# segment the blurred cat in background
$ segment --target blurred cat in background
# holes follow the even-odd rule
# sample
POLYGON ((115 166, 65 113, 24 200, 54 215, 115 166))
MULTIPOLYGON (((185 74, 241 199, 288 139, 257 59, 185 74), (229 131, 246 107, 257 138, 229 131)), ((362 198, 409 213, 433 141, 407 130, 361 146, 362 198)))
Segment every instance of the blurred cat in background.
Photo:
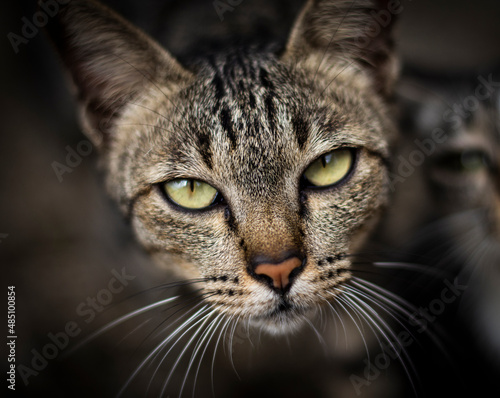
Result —
MULTIPOLYGON (((408 69, 399 88, 402 116, 401 121, 402 141, 394 160, 392 181, 396 194, 386 224, 387 242, 397 249, 400 260, 429 266, 440 273, 433 277, 435 281, 454 280, 464 291, 447 312, 451 315, 440 317, 452 337, 456 336, 461 349, 470 350, 465 355, 473 371, 480 372, 483 357, 488 357, 491 365, 485 372, 495 368, 500 371, 500 144, 500 73, 494 68, 488 71, 459 75, 441 74, 408 69)), ((415 289, 414 296, 426 296, 427 302, 439 296, 443 284, 435 283, 433 289, 424 283, 425 289, 415 289)))

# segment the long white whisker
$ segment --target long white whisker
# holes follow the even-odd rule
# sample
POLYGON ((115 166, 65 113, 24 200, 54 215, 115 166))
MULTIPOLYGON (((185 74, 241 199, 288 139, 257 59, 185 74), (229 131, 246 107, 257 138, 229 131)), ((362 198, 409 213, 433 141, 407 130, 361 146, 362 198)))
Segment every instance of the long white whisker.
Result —
POLYGON ((225 322, 220 331, 214 349, 214 353, 212 358, 211 371, 212 392, 213 397, 215 397, 215 392, 214 373, 214 369, 216 356, 219 345, 220 342, 222 337, 232 318, 233 317, 228 317, 225 322))
MULTIPOLYGON (((176 330, 181 330, 194 320, 190 313, 195 312, 197 309, 205 304, 204 302, 199 302, 194 306, 183 313, 176 319, 165 327, 157 332, 157 334, 152 338, 165 335, 167 330, 175 325, 183 319, 189 316, 189 318, 185 320, 175 329, 173 333, 171 331, 170 335, 175 333, 173 337, 179 332, 176 330)), ((157 357, 162 353, 160 349, 153 357, 150 361, 150 364, 153 364, 157 357)), ((161 324, 162 324, 170 318, 162 320, 161 324)), ((158 367, 153 374, 153 378, 156 373, 158 369, 158 367)))
POLYGON ((431 267, 418 264, 407 263, 403 262, 374 262, 371 264, 379 268, 398 269, 402 269, 414 271, 417 271, 424 274, 434 275, 442 275, 446 273, 442 270, 431 267))
MULTIPOLYGON (((218 319, 222 316, 219 313, 210 323, 205 329, 198 340, 198 341, 193 349, 183 381, 181 387, 179 394, 179 397, 181 397, 191 368, 194 362, 206 339, 211 332, 218 319)), ((219 309, 220 308, 215 308, 215 314, 219 309)), ((209 318, 213 313, 208 316, 209 318)))
POLYGON ((377 291, 383 296, 385 295, 386 297, 391 299, 393 305, 397 305, 394 303, 399 303, 399 307, 401 311, 414 311, 417 309, 413 305, 396 294, 395 294, 384 288, 366 280, 362 279, 358 277, 352 277, 352 284, 354 284, 360 288, 364 288, 365 292, 370 287, 372 292, 377 291))
MULTIPOLYGON (((368 360, 368 363, 370 363, 370 356, 367 343, 363 332, 354 318, 350 313, 341 303, 337 301, 342 307, 347 314, 351 319, 355 325, 359 332, 363 342, 366 352, 368 360)), ((328 302, 328 303, 332 309, 339 316, 338 312, 334 309, 332 305, 328 302)), ((345 328, 344 326, 345 337, 346 339, 346 345, 348 340, 345 328)))
POLYGON ((134 311, 126 315, 121 317, 92 333, 71 349, 65 354, 66 356, 70 355, 83 346, 92 340, 96 338, 107 331, 121 324, 134 317, 151 310, 162 306, 172 302, 181 296, 175 296, 154 303, 134 311))
POLYGON ((135 328, 124 336, 117 344, 118 345, 119 345, 123 342, 130 336, 138 330, 142 328, 150 322, 151 322, 153 318, 150 318, 143 322, 142 322, 135 328))
POLYGON ((166 338, 158 345, 148 355, 139 365, 128 379, 121 389, 117 395, 117 398, 121 396, 129 385, 135 378, 141 370, 156 353, 160 350, 167 344, 185 327, 192 321, 202 314, 207 310, 208 305, 205 305, 185 322, 180 326, 170 335, 166 338))
MULTIPOLYGON (((394 309, 386 305, 381 302, 382 298, 379 300, 369 294, 374 294, 374 293, 363 291, 352 286, 345 286, 345 289, 349 291, 355 295, 360 296, 369 301, 373 303, 380 308, 385 312, 407 331, 412 337, 416 339, 416 337, 412 333, 406 326, 406 325, 401 322, 400 318, 403 316, 394 309)), ((392 303, 386 297, 384 302, 392 303)), ((398 309, 401 308, 396 305, 394 306, 398 309)), ((407 313, 403 308, 403 314, 407 313)))
POLYGON ((327 349, 327 345, 323 338, 316 328, 309 319, 305 318, 306 323, 309 325, 316 335, 317 338, 319 342, 322 347, 325 354, 326 355, 328 351, 327 349))
MULTIPOLYGON (((340 322, 343 329, 346 343, 347 345, 347 334, 345 326, 343 321, 338 312, 332 304, 328 301, 326 301, 328 306, 329 306, 334 316, 334 319, 336 336, 335 345, 338 346, 338 334, 339 336, 338 330, 338 326, 337 322, 335 318, 340 322)), ((338 305, 338 301, 334 301, 337 303, 338 305)))
POLYGON ((218 329, 224 319, 224 315, 220 314, 217 319, 219 319, 210 336, 200 357, 200 358, 196 371, 193 384, 193 392, 192 397, 194 398, 196 388, 196 384, 203 359, 207 350, 209 345, 218 329))
MULTIPOLYGON (((198 314, 196 318, 192 317, 179 326, 171 335, 171 339, 170 340, 178 334, 184 329, 186 330, 182 333, 170 347, 167 352, 163 355, 161 359, 157 365, 150 379, 150 383, 148 386, 148 390, 151 383, 158 372, 162 364, 167 357, 170 353, 177 345, 188 332, 195 327, 201 322, 205 320, 207 316, 211 315, 210 313, 206 313, 210 311, 209 305, 205 305, 206 312, 198 314), (187 329, 186 328, 192 321, 193 323, 187 329)), ((156 353, 154 357, 150 362, 152 363, 157 359, 155 358, 161 354, 161 350, 156 353)))
POLYGON ((350 315, 350 312, 340 303, 342 302, 348 307, 352 309, 362 323, 361 316, 364 321, 370 329, 375 337, 382 351, 384 352, 384 348, 377 332, 373 327, 371 323, 367 317, 356 307, 359 307, 345 296, 341 294, 334 295, 339 300, 338 302, 342 307, 346 313, 350 315))
POLYGON ((395 353, 399 352, 398 351, 393 342, 389 338, 388 334, 398 343, 405 358, 398 354, 398 358, 407 375, 413 390, 416 395, 416 390, 411 373, 404 358, 406 359, 414 374, 416 374, 413 364, 406 349, 400 344, 398 339, 390 327, 376 311, 368 304, 355 295, 348 291, 345 292, 346 297, 362 311, 382 335, 395 353), (378 322, 364 310, 365 309, 377 318, 378 322), (377 323, 380 322, 380 325, 377 323))
MULTIPOLYGON (((418 312, 417 308, 399 296, 379 286, 365 280, 353 276, 351 283, 371 295, 375 296, 381 300, 382 300, 403 314, 408 317, 408 321, 418 312)), ((437 347, 447 356, 449 355, 442 341, 437 334, 430 329, 428 327, 425 332, 437 347)), ((405 327, 405 328, 413 337, 413 334, 405 327)))
MULTIPOLYGON (((160 396, 163 396, 170 380, 175 370, 179 364, 182 358, 194 340, 203 329, 205 325, 208 321, 212 315, 217 313, 217 310, 214 309, 207 314, 204 314, 203 317, 185 332, 179 338, 174 345, 176 345, 180 340, 191 328, 195 326, 199 323, 201 323, 189 340, 185 345, 171 369, 169 374, 163 385, 160 396)), ((167 353, 164 358, 169 354, 167 353)), ((182 386, 184 388, 184 382, 182 386)))
POLYGON ((240 317, 238 316, 233 322, 231 329, 228 345, 229 355, 232 367, 234 371, 238 378, 239 379, 241 380, 241 376, 240 378, 238 371, 236 369, 233 358, 233 342, 235 330, 239 321, 240 317))

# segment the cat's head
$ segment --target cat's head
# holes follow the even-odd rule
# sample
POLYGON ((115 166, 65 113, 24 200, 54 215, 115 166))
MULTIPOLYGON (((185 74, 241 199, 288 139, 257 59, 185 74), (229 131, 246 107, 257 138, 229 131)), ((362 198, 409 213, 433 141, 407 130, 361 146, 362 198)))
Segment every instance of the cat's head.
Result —
POLYGON ((405 76, 399 90, 404 107, 404 142, 414 150, 421 149, 424 159, 415 169, 424 183, 420 193, 428 196, 432 214, 431 218, 438 219, 472 210, 483 212, 486 217, 485 226, 486 232, 500 241, 500 92, 498 86, 500 75, 498 71, 481 73, 466 73, 456 76, 445 76, 441 74, 425 72, 414 72, 405 76))
POLYGON ((413 253, 412 258, 455 277, 468 288, 460 298, 460 315, 464 321, 464 325, 497 364, 500 351, 500 260, 500 71, 465 73, 454 75, 418 70, 405 74, 398 90, 403 106, 403 117, 400 154, 396 155, 395 169, 402 171, 400 164, 413 167, 412 175, 400 185, 390 215, 391 238, 398 234, 405 251, 413 253))
POLYGON ((279 54, 257 48, 233 49, 212 56, 193 66, 183 66, 151 39, 97 2, 73 0, 49 23, 49 33, 73 79, 81 107, 83 128, 100 150, 109 190, 129 218, 139 241, 153 255, 159 265, 187 279, 201 278, 206 300, 227 315, 251 319, 275 332, 287 330, 342 291, 343 284, 350 278, 350 256, 359 249, 388 199, 386 160, 395 131, 389 110, 392 88, 397 70, 390 34, 394 14, 384 8, 384 1, 309 1, 295 23, 285 50, 279 54))

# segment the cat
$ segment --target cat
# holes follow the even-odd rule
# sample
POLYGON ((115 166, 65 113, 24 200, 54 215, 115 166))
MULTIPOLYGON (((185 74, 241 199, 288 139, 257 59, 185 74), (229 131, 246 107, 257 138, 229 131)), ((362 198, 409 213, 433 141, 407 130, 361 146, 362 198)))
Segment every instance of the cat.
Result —
MULTIPOLYGON (((397 134, 392 96, 398 73, 398 61, 393 48, 392 29, 397 13, 388 1, 309 0, 302 8, 285 43, 261 42, 249 43, 231 38, 232 46, 211 42, 208 33, 197 49, 186 44, 177 48, 178 58, 108 8, 95 1, 72 0, 49 22, 46 29, 70 76, 78 100, 83 130, 98 150, 108 192, 129 221, 139 243, 152 256, 158 268, 181 279, 201 300, 176 335, 195 328, 198 341, 190 365, 204 342, 213 338, 215 331, 234 333, 237 322, 282 340, 298 333, 335 304, 352 314, 388 341, 395 337, 383 320, 380 325, 372 302, 390 301, 388 294, 353 275, 352 263, 386 208, 391 190, 387 163, 397 134)), ((129 383, 168 342, 168 338, 151 351, 124 386, 125 393, 129 383)), ((179 362, 175 362, 168 376, 160 381, 161 394, 168 393, 167 384, 179 362)), ((364 332, 351 314, 340 322, 354 324, 366 346, 364 332)), ((177 296, 162 301, 165 305, 176 302, 177 296)), ((402 308, 392 303, 393 311, 402 308)))
POLYGON ((499 75, 497 69, 448 75, 408 67, 398 89, 403 106, 401 120, 401 143, 394 157, 394 187, 396 191, 390 212, 386 215, 386 243, 398 247, 400 261, 416 262, 439 272, 432 278, 438 283, 427 283, 427 289, 412 292, 429 302, 441 294, 443 279, 454 280, 461 288, 459 297, 447 306, 439 316, 442 324, 455 339, 464 359, 460 364, 471 377, 480 377, 483 381, 482 386, 474 386, 473 393, 498 391, 495 381, 500 371, 500 298, 498 291, 500 280, 500 143, 500 104, 499 75))

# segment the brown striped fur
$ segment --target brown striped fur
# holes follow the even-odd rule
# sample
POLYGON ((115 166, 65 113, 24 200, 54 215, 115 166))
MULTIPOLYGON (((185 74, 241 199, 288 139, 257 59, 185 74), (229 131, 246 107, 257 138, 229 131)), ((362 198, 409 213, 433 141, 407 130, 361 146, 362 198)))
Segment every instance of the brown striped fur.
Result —
POLYGON ((388 182, 386 163, 395 131, 390 111, 391 94, 397 68, 393 54, 389 27, 361 46, 357 38, 366 38, 366 25, 373 21, 370 13, 383 8, 383 1, 309 1, 296 22, 284 51, 276 52, 272 46, 251 46, 227 49, 189 65, 182 65, 150 38, 97 2, 74 0, 51 23, 48 30, 73 80, 81 106, 83 129, 99 148, 109 191, 130 219, 139 242, 156 258, 158 265, 187 279, 205 277, 203 288, 212 295, 207 299, 224 313, 249 318, 276 333, 289 331, 324 302, 333 300, 333 295, 349 277, 350 255, 359 250, 387 202, 388 182), (353 172, 342 185, 323 190, 304 187, 300 179, 307 166, 321 155, 340 147, 355 148, 357 155, 353 172), (157 185, 162 182, 181 177, 202 180, 217 188, 225 199, 224 203, 202 211, 188 211, 177 208, 166 200, 157 185), (298 252, 307 259, 286 295, 280 295, 252 275, 249 269, 249 260, 258 255, 277 257, 290 250, 298 252))

